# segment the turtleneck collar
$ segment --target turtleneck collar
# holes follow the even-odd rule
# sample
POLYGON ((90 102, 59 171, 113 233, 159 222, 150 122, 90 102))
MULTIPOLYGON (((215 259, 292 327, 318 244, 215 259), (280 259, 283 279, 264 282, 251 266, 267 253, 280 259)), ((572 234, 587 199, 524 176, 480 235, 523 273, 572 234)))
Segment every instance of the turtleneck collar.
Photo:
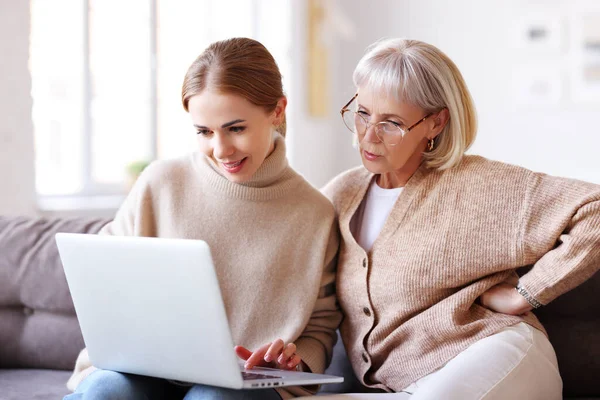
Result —
POLYGON ((193 153, 193 162, 203 179, 207 180, 211 187, 220 192, 228 195, 232 197, 254 200, 265 200, 280 197, 288 191, 290 187, 298 183, 294 177, 300 177, 289 167, 286 155, 285 139, 278 133, 276 133, 273 152, 265 159, 260 167, 250 179, 242 183, 236 183, 229 181, 216 163, 208 157, 198 152, 193 153))

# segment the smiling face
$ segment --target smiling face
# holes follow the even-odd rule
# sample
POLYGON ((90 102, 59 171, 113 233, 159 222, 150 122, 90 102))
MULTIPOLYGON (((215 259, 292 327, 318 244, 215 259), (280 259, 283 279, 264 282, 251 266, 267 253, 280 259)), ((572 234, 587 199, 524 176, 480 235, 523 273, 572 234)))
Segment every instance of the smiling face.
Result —
POLYGON ((233 182, 240 183, 246 182, 251 178, 274 149, 274 127, 280 124, 285 110, 286 102, 285 98, 280 99, 274 111, 269 113, 262 107, 257 106, 240 96, 232 94, 226 94, 210 90, 206 90, 190 98, 188 107, 191 118, 197 133, 199 150, 216 163, 226 178, 233 182))
POLYGON ((359 87, 356 108, 358 114, 370 122, 366 130, 359 130, 358 137, 361 159, 366 169, 375 174, 400 174, 407 173, 410 177, 420 164, 429 140, 434 138, 441 132, 447 121, 447 110, 432 114, 405 134, 402 138, 393 145, 385 144, 376 133, 373 125, 382 122, 387 122, 406 130, 427 116, 429 113, 417 106, 398 100, 383 93, 373 91, 366 87, 359 87))

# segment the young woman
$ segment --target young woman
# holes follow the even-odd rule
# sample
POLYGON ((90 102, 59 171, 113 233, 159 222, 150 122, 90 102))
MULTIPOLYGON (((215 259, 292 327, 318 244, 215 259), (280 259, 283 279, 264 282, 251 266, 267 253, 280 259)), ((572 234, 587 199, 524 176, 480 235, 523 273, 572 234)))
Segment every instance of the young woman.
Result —
POLYGON ((536 173, 519 167, 464 154, 476 137, 476 117, 473 102, 458 68, 443 52, 428 44, 411 40, 393 39, 376 43, 359 62, 353 75, 357 93, 342 110, 343 120, 357 137, 363 165, 338 176, 323 190, 332 200, 338 214, 341 238, 336 291, 345 316, 340 331, 356 375, 364 385, 391 393, 384 398, 439 399, 561 399, 562 383, 554 350, 532 309, 543 306, 593 275, 600 268, 600 186, 536 173), (525 266, 534 267, 519 279, 515 269, 525 266))
MULTIPOLYGON (((246 368, 262 365, 286 369, 299 369, 321 373, 329 362, 341 314, 336 305, 334 285, 334 258, 338 248, 337 229, 332 204, 288 165, 284 138, 286 98, 283 93, 281 75, 271 54, 256 40, 236 38, 211 44, 193 63, 185 76, 182 92, 183 106, 189 113, 197 133, 198 149, 190 155, 178 159, 155 162, 144 171, 113 221, 102 229, 102 234, 197 239, 205 240, 210 246, 238 355, 246 360, 246 368)), ((280 399, 311 393, 305 388, 297 388, 239 391, 196 385, 180 385, 166 380, 93 369, 84 349, 68 386, 76 391, 64 399, 210 399, 280 399)))

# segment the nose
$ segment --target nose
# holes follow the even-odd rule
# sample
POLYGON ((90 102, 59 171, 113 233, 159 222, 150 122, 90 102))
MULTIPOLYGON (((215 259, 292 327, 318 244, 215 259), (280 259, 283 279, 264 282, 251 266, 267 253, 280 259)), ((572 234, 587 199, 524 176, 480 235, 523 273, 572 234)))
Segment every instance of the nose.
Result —
POLYGON ((227 135, 219 133, 215 133, 213 137, 213 153, 214 157, 220 160, 223 160, 235 153, 235 148, 232 144, 231 140, 227 135))
POLYGON ((375 124, 368 124, 366 128, 364 135, 364 139, 368 142, 375 143, 379 143, 382 141, 381 140, 377 134, 376 130, 377 128, 375 124))

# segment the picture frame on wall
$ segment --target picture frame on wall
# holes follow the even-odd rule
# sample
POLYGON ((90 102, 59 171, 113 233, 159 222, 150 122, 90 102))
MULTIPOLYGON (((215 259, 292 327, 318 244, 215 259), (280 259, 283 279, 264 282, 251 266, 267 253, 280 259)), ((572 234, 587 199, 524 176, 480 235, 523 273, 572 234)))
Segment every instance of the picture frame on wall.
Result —
POLYGON ((550 65, 546 63, 534 63, 519 66, 513 69, 513 87, 514 99, 516 108, 551 108, 560 106, 563 97, 563 78, 564 72, 560 65, 550 65))
POLYGON ((527 13, 516 19, 515 26, 513 30, 513 48, 529 54, 534 53, 552 53, 556 54, 562 52, 564 45, 564 24, 563 17, 558 13, 552 12, 548 10, 534 12, 527 13))
POLYGON ((573 31, 572 40, 573 53, 571 59, 570 72, 571 94, 572 100, 577 103, 600 103, 600 10, 593 11, 581 12, 573 17, 571 26, 573 31))

